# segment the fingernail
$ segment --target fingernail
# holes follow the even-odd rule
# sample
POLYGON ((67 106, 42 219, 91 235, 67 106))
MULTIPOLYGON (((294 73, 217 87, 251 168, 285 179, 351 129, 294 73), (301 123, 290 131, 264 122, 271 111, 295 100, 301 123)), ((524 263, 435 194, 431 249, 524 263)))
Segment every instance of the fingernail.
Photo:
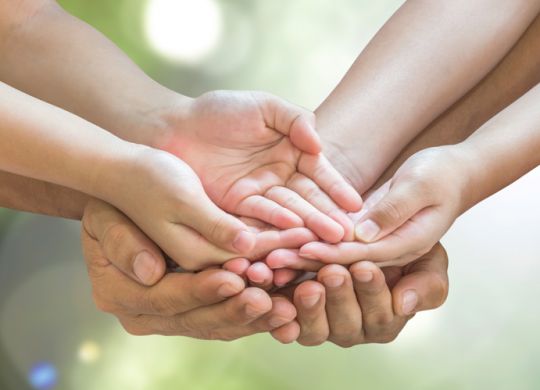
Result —
POLYGON ((233 242, 233 244, 232 244, 235 249, 241 253, 245 253, 250 251, 253 247, 255 243, 254 239, 254 235, 252 233, 245 231, 241 231, 236 237, 233 242))
POLYGON ((273 328, 277 328, 287 323, 288 322, 286 319, 279 317, 271 317, 268 322, 271 327, 273 328))
POLYGON ((402 302, 402 309, 405 315, 406 314, 412 314, 417 305, 418 301, 418 296, 415 290, 409 290, 403 293, 402 302))
POLYGON ((379 233, 381 229, 373 220, 367 220, 355 226, 355 235, 357 239, 366 242, 371 242, 379 233))
POLYGON ((369 271, 355 271, 357 272, 353 272, 353 274, 356 280, 363 283, 368 283, 373 280, 373 273, 369 271))
POLYGON ((146 251, 143 251, 137 254, 133 262, 133 270, 138 279, 145 284, 151 283, 156 267, 156 258, 146 251))
POLYGON ((320 294, 317 294, 315 295, 301 296, 300 299, 305 308, 311 308, 317 304, 320 299, 320 294))
POLYGON ((230 297, 237 294, 239 291, 239 289, 229 283, 224 283, 219 287, 217 291, 219 295, 220 296, 226 298, 230 297))
POLYGON ((337 275, 335 276, 328 276, 324 278, 323 277, 323 282, 326 287, 333 288, 337 288, 343 285, 344 281, 344 277, 342 276, 337 275))

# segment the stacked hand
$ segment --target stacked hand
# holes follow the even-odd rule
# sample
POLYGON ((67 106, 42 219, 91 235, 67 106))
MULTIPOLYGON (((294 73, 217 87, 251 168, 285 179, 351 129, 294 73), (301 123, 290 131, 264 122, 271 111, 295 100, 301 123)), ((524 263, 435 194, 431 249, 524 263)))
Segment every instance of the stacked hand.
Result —
MULTIPOLYGON (((352 241, 354 221, 365 217, 360 196, 322 155, 313 115, 273 96, 261 93, 212 92, 174 109, 167 115, 168 129, 157 144, 165 152, 145 148, 138 156, 139 190, 148 191, 147 207, 137 204, 129 192, 118 204, 148 236, 140 231, 116 209, 102 202, 92 202, 85 211, 83 239, 96 301, 101 309, 114 313, 129 332, 136 334, 174 334, 213 339, 233 339, 257 332, 269 331, 281 342, 298 341, 305 345, 314 345, 328 340, 342 346, 393 340, 414 312, 435 307, 444 301, 447 289, 445 252, 439 246, 406 268, 389 267, 382 270, 370 262, 355 263, 348 269, 339 265, 366 259, 341 255, 344 246, 365 244, 342 241, 352 241), (167 273, 162 251, 185 270, 204 270, 198 273, 167 273), (306 271, 318 271, 316 278, 287 288, 288 283, 306 271), (270 295, 263 290, 284 286, 270 295), (206 268, 213 265, 223 265, 223 269, 206 268)), ((369 197, 367 206, 371 206, 387 186, 369 197)))

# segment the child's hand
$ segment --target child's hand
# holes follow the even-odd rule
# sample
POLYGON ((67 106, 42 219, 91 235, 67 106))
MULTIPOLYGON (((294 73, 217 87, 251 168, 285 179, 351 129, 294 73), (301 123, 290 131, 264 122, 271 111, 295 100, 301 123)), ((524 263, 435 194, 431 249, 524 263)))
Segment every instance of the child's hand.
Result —
MULTIPOLYGON (((397 265, 404 265, 428 252, 450 227, 463 210, 463 202, 468 184, 466 167, 456 146, 445 146, 422 151, 412 156, 401 166, 392 179, 368 197, 363 211, 356 216, 358 222, 355 229, 356 238, 364 242, 347 242, 331 245, 315 242, 304 245, 299 252, 300 258, 316 260, 326 263, 348 264, 361 260, 368 260, 378 262, 380 266, 397 265)), ((299 265, 299 258, 294 262, 299 265)))
POLYGON ((228 260, 241 257, 255 258, 264 256, 272 250, 283 247, 297 247, 315 239, 312 233, 306 228, 294 228, 280 234, 273 232, 255 231, 237 218, 227 213, 215 205, 207 196, 198 177, 186 163, 169 153, 141 146, 134 146, 134 150, 128 159, 112 167, 104 166, 97 176, 101 178, 99 183, 104 199, 113 204, 131 218, 160 248, 183 268, 187 270, 198 270, 213 265, 219 265, 228 260))
POLYGON ((315 128, 315 120, 313 114, 269 94, 256 92, 235 92, 219 91, 205 94, 190 103, 185 115, 161 147, 181 157, 199 176, 209 197, 224 210, 239 215, 258 219, 282 229, 306 226, 324 240, 338 243, 354 226, 339 207, 349 211, 357 211, 361 206, 361 198, 320 153, 321 147, 315 128), (325 203, 335 206, 321 210, 313 205, 325 203))

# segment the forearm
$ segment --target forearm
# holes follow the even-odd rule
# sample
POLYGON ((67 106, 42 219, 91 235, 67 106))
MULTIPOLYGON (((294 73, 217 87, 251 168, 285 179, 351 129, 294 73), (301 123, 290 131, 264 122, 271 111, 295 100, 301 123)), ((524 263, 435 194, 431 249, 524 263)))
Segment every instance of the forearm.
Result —
POLYGON ((84 208, 90 197, 85 194, 64 187, 41 181, 0 171, 0 207, 66 218, 75 219, 81 219, 83 214, 84 208))
POLYGON ((345 157, 345 163, 364 167, 361 174, 350 178, 361 191, 370 187, 403 148, 425 127, 482 79, 500 60, 508 52, 537 14, 540 6, 540 1, 519 0, 514 2, 485 0, 471 2, 466 0, 452 1, 409 1, 388 21, 362 53, 344 78, 317 111, 318 127, 327 144, 335 146, 328 150, 331 161, 345 157))
POLYGON ((3 140, 0 144, 0 170, 68 187, 100 198, 100 190, 108 185, 106 178, 112 177, 114 169, 110 167, 119 167, 123 162, 128 161, 137 147, 116 137, 108 132, 72 114, 34 98, 0 82, 0 116, 2 120, 0 127, 0 136, 3 140))
POLYGON ((20 0, 18 8, 8 1, 0 2, 4 38, 0 43, 2 58, 0 62, 0 79, 22 91, 67 110, 96 124, 127 140, 151 145, 160 130, 165 128, 159 112, 181 103, 182 97, 162 86, 150 78, 107 38, 90 26, 67 13, 53 1, 37 1, 38 7, 33 0, 20 0))
POLYGON ((373 188, 377 188, 391 178, 397 169, 411 156, 419 151, 429 147, 454 144, 464 141, 492 117, 515 101, 533 87, 540 82, 540 16, 538 16, 518 42, 498 66, 473 89, 433 122, 402 150, 398 156, 377 181, 373 188))
POLYGON ((461 144, 456 145, 467 164, 469 183, 463 198, 463 210, 467 209, 510 184, 540 164, 540 101, 540 84, 488 122, 461 144))

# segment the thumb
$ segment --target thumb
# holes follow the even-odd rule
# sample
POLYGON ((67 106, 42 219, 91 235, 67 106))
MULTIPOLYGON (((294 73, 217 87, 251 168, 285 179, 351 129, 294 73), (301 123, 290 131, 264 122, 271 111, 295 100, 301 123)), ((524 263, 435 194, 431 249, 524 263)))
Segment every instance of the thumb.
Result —
POLYGON ((112 206, 101 201, 91 200, 85 209, 82 221, 83 233, 89 236, 94 241, 98 243, 103 256, 113 265, 134 280, 144 285, 150 286, 155 284, 164 276, 166 268, 165 260, 160 250, 133 222, 112 206))
POLYGON ((203 191, 198 198, 192 201, 189 208, 184 215, 183 223, 191 227, 205 238, 211 243, 218 247, 236 254, 248 254, 254 249, 256 242, 256 234, 250 231, 249 227, 236 217, 224 211, 214 204, 203 191))
POLYGON ((388 192, 379 198, 372 207, 367 210, 355 227, 355 236, 357 240, 369 243, 376 241, 392 232, 398 228, 419 211, 428 206, 425 201, 424 195, 416 190, 415 186, 411 183, 398 182, 388 186, 388 192))
POLYGON ((288 136, 292 144, 301 151, 312 154, 317 154, 321 152, 322 148, 321 140, 316 130, 316 118, 314 113, 304 108, 291 103, 281 98, 268 94, 264 94, 258 97, 258 102, 261 104, 265 122, 270 127, 282 134, 288 136))

